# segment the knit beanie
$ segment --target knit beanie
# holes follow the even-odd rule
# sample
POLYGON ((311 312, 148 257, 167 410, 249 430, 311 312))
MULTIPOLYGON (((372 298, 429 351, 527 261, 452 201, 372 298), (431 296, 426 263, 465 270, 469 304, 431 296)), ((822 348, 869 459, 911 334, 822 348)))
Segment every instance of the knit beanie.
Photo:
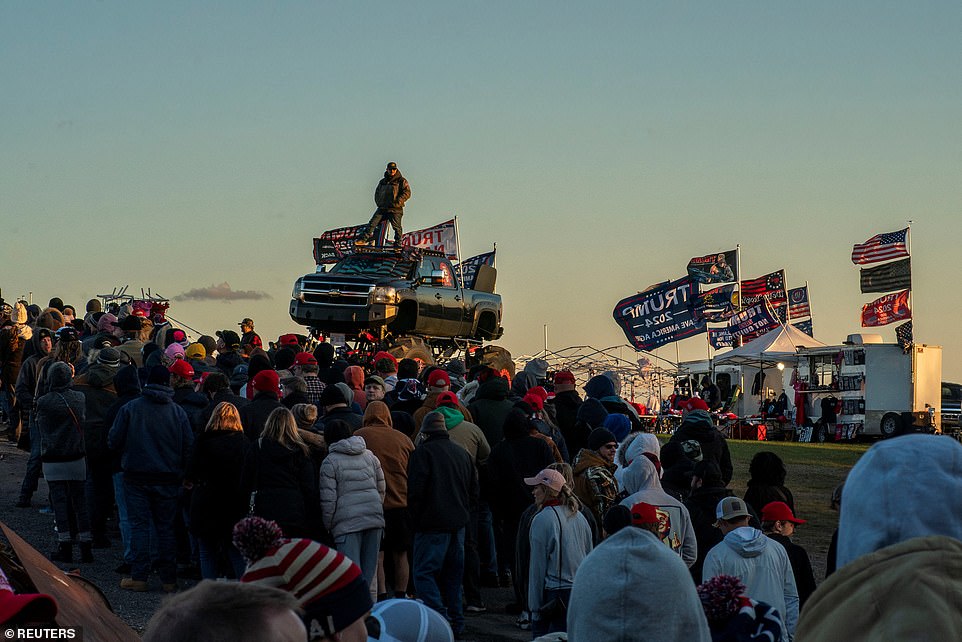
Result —
POLYGON ((298 428, 307 429, 311 428, 317 420, 318 412, 317 407, 312 403, 300 403, 294 405, 291 410, 298 428))
POLYGON ((619 413, 609 414, 602 425, 613 433, 619 443, 627 437, 631 429, 630 421, 627 416, 619 413))
POLYGON ((320 637, 332 637, 349 626, 370 611, 373 604, 359 567, 341 553, 322 544, 308 539, 285 539, 276 523, 256 517, 242 519, 234 528, 233 543, 248 562, 247 570, 241 578, 241 582, 253 582, 287 591, 296 597, 304 611, 303 618, 308 631, 321 632, 320 637))
POLYGON ((741 605, 741 598, 747 591, 746 587, 737 577, 726 575, 717 575, 697 587, 697 592, 709 624, 715 624, 726 621, 737 612, 741 605))
POLYGON ((335 420, 326 423, 324 429, 324 436, 326 444, 329 446, 340 440, 346 439, 352 436, 352 432, 350 427, 346 422, 339 420, 335 420))
POLYGON ((260 392, 272 392, 276 394, 279 392, 279 377, 276 371, 272 370, 262 370, 255 375, 251 381, 251 384, 254 390, 260 392))
POLYGON ((107 312, 100 317, 97 322, 97 332, 111 333, 114 329, 116 327, 117 317, 111 313, 107 312))
POLYGON ((97 363, 110 367, 119 367, 121 359, 121 353, 113 347, 100 349, 96 359, 97 363))
POLYGON ((330 406, 338 404, 345 404, 346 400, 342 392, 339 387, 330 385, 325 387, 321 394, 319 401, 321 406, 330 406))
POLYGON ((151 368, 147 377, 147 384, 151 384, 165 386, 169 386, 170 374, 167 368, 159 365, 151 368))
POLYGON ((685 415, 681 425, 695 425, 702 424, 712 428, 713 422, 711 415, 705 410, 692 410, 685 415))
POLYGON ((627 526, 631 524, 631 512, 629 508, 621 504, 614 504, 605 513, 602 520, 604 531, 610 536, 627 526))
POLYGON ((583 422, 594 429, 603 426, 608 413, 601 403, 597 399, 587 398, 579 408, 576 414, 576 419, 583 422))
POLYGON ((617 441, 614 434, 609 430, 603 427, 594 429, 589 435, 587 441, 587 445, 590 450, 597 451, 605 444, 617 441))
POLYGON ((28 317, 26 308, 23 303, 17 302, 14 307, 14 310, 11 316, 11 320, 16 324, 26 324, 28 317))
POLYGON ((285 347, 277 351, 274 356, 274 362, 277 370, 283 370, 291 368, 294 364, 297 352, 291 348, 285 347))

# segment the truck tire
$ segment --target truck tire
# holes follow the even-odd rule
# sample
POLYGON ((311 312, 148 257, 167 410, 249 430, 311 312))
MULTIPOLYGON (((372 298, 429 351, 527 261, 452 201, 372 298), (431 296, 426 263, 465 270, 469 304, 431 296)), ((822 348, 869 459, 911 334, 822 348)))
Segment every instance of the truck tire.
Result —
POLYGON ((432 349, 422 340, 417 338, 401 338, 395 346, 387 351, 399 360, 406 358, 413 359, 420 362, 424 365, 435 365, 432 349))
POLYGON ((512 357, 509 351, 499 346, 488 345, 484 347, 481 357, 481 364, 492 368, 500 372, 505 371, 513 378, 515 373, 515 365, 512 357))
POLYGON ((890 438, 900 433, 901 429, 901 419, 897 413, 888 413, 883 416, 879 426, 880 432, 883 438, 890 438))
POLYGON ((485 312, 480 315, 477 326, 475 338, 479 340, 493 340, 496 336, 498 331, 496 315, 490 312, 485 312))

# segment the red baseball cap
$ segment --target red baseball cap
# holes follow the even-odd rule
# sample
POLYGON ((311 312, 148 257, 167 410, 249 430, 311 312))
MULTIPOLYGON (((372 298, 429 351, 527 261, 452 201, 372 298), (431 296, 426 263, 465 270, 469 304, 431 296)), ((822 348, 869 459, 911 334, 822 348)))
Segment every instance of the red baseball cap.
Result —
POLYGON ((450 386, 450 379, 446 371, 440 369, 436 369, 428 376, 428 386, 435 387, 450 386))
POLYGON ((703 399, 696 397, 692 397, 682 404, 682 409, 687 412, 698 410, 709 411, 709 408, 707 404, 703 399))
POLYGON ((193 368, 185 359, 175 359, 173 363, 168 367, 169 372, 185 379, 193 379, 195 373, 193 368))
POLYGON ((297 345, 299 344, 297 336, 294 334, 284 334, 279 337, 279 341, 280 345, 285 346, 297 345))
POLYGON ((658 522, 657 509, 653 505, 643 502, 639 502, 631 507, 630 511, 631 515, 631 521, 632 525, 651 524, 658 522))
POLYGON ((437 407, 446 406, 457 407, 459 404, 458 399, 455 393, 449 391, 445 391, 440 394, 437 399, 437 407))
POLYGON ((554 384, 575 384, 576 382, 574 375, 570 371, 566 370, 562 370, 555 373, 553 380, 554 384))
POLYGON ((309 365, 317 365, 317 361, 315 357, 311 353, 307 352, 300 352, 295 356, 294 365, 298 366, 309 365))
POLYGON ((804 524, 808 520, 799 519, 795 517, 790 507, 785 502, 775 501, 767 504, 762 508, 761 521, 765 522, 772 521, 788 521, 797 524, 804 524))
POLYGON ((533 410, 538 411, 542 411, 544 408, 544 402, 542 398, 538 395, 530 392, 523 397, 522 401, 530 406, 533 410))

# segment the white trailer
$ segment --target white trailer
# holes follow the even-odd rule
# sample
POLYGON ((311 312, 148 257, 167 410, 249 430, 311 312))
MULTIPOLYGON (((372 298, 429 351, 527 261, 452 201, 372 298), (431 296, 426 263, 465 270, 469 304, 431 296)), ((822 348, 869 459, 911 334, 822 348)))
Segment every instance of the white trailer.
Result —
POLYGON ((798 376, 805 384, 806 416, 812 419, 822 419, 813 438, 822 441, 834 439, 836 435, 842 438, 853 438, 859 435, 889 437, 908 431, 927 430, 940 432, 942 347, 915 343, 906 353, 898 344, 885 344, 879 335, 861 335, 850 335, 845 344, 818 348, 799 348, 798 376), (832 423, 830 415, 823 418, 822 400, 828 399, 827 407, 832 407, 831 398, 837 400, 836 408, 840 409, 832 423))

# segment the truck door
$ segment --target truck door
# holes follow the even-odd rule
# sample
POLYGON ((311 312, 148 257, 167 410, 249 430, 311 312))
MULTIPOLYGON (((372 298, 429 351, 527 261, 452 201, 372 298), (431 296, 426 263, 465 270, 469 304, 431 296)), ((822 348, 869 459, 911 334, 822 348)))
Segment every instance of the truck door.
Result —
POLYGON ((443 304, 444 310, 443 314, 448 332, 451 336, 460 336, 462 329, 469 330, 464 325, 466 309, 463 290, 459 286, 459 280, 456 272, 451 263, 446 259, 439 259, 439 269, 446 274, 445 279, 443 304))
POLYGON ((420 281, 418 288, 418 316, 417 331, 430 335, 444 335, 444 309, 443 302, 445 294, 445 289, 439 285, 432 283, 432 273, 437 270, 437 260, 433 257, 423 257, 418 274, 420 281))

